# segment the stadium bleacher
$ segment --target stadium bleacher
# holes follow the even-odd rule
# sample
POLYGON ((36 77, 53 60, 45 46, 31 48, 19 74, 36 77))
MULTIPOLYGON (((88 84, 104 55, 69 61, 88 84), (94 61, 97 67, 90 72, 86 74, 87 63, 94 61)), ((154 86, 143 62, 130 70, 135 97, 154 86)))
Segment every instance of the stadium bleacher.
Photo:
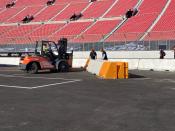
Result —
POLYGON ((57 14, 61 12, 66 6, 66 4, 60 4, 58 5, 54 5, 46 7, 46 8, 35 17, 34 21, 36 22, 40 21, 38 22, 42 21, 41 22, 50 20, 51 19, 57 14))
POLYGON ((6 4, 7 4, 12 0, 1 0, 0 3, 0 8, 5 8, 6 4))
POLYGON ((41 26, 37 29, 30 33, 28 36, 33 37, 46 37, 50 35, 59 29, 65 24, 61 23, 59 24, 46 24, 42 26, 41 26))
POLYGON ((145 39, 146 40, 171 40, 175 38, 175 18, 174 20, 175 16, 175 7, 174 9, 175 0, 172 0, 164 15, 163 15, 159 21, 152 30, 149 34, 145 39))
POLYGON ((167 4, 169 0, 113 0, 98 0, 94 2, 89 2, 89 0, 57 0, 53 5, 47 6, 47 0, 19 0, 15 1, 15 5, 10 8, 6 8, 6 4, 13 0, 0 0, 0 44, 9 44, 13 43, 20 44, 27 44, 34 43, 34 41, 44 39, 51 39, 56 41, 61 37, 68 37, 69 41, 75 43, 98 42, 106 36, 108 35, 110 36, 106 38, 105 42, 130 41, 137 41, 143 36, 144 32, 148 33, 144 39, 147 40, 174 40, 175 36, 174 11, 175 0, 171 0, 170 4, 164 13, 160 17, 160 15, 167 4), (127 20, 124 16, 128 9, 133 9, 138 7, 138 14, 127 20), (35 19, 28 23, 24 24, 20 21, 27 15, 33 15, 35 19), (83 16, 79 19, 75 21, 69 21, 70 17, 75 13, 82 13, 83 16), (149 28, 153 25, 154 21, 159 18, 160 18, 151 31, 147 32, 149 28))
POLYGON ((158 1, 160 0, 153 0, 155 1, 149 0, 145 0, 138 9, 139 11, 138 15, 131 18, 115 32, 114 33, 107 41, 134 41, 139 40, 139 39, 144 32, 149 28, 156 19, 165 5, 166 4, 166 0, 158 1), (154 5, 150 7, 150 5, 154 5), (158 3, 160 4, 157 4, 158 3))
POLYGON ((53 34, 49 37, 52 37, 55 41, 61 38, 61 37, 65 37, 69 39, 67 40, 71 40, 72 39, 79 34, 89 26, 93 23, 91 22, 72 22, 74 23, 70 23, 65 26, 65 27, 58 31, 53 34))
POLYGON ((83 33, 77 38, 71 41, 76 42, 95 42, 100 41, 100 39, 110 32, 115 26, 119 24, 120 20, 105 20, 103 21, 99 21, 97 22, 91 27, 83 33), (106 27, 105 26, 109 28, 104 28, 102 27, 106 27))
MULTIPOLYGON (((19 7, 33 6, 38 5, 45 5, 48 0, 17 0, 16 2, 16 6, 19 7)), ((11 0, 11 1, 12 1, 13 0, 11 0)))
POLYGON ((84 10, 83 17, 84 18, 98 18, 99 17, 109 9, 107 8, 111 8, 109 7, 113 4, 114 0, 108 0, 104 1, 97 1, 90 5, 86 10, 85 12, 84 10))
POLYGON ((22 11, 24 8, 25 7, 17 7, 19 8, 14 7, 12 8, 4 9, 0 14, 0 22, 2 23, 6 21, 10 18, 16 16, 18 12, 22 11))
POLYGON ((29 15, 33 15, 35 18, 35 14, 40 11, 43 7, 41 6, 28 6, 30 7, 25 7, 25 9, 20 12, 19 12, 13 17, 7 20, 8 23, 14 23, 21 22, 21 21, 25 16, 29 15))
POLYGON ((53 19, 54 21, 67 20, 75 13, 80 13, 88 4, 88 2, 83 3, 85 2, 81 3, 70 3, 66 9, 65 7, 65 10, 60 13, 53 19))
POLYGON ((128 1, 124 0, 120 0, 116 3, 118 4, 115 4, 111 10, 104 16, 107 17, 114 17, 118 16, 123 15, 125 14, 127 10, 132 8, 137 4, 138 0, 126 0, 128 1))

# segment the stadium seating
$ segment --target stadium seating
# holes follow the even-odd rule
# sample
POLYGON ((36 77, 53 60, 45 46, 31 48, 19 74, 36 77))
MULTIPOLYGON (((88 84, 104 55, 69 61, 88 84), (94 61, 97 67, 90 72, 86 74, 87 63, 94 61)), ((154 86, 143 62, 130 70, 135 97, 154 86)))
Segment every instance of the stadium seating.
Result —
POLYGON ((30 37, 34 39, 37 38, 43 39, 47 38, 47 37, 55 32, 61 28, 64 24, 46 24, 42 26, 41 26, 37 29, 29 34, 28 37, 30 37))
POLYGON ((110 9, 110 7, 113 3, 115 1, 111 0, 107 0, 109 1, 97 1, 92 4, 91 3, 91 7, 90 5, 88 9, 87 7, 87 9, 83 14, 83 18, 96 18, 100 17, 104 12, 105 14, 105 12, 109 7, 110 9))
POLYGON ((51 19, 52 18, 62 10, 65 8, 66 4, 58 4, 60 5, 55 5, 49 6, 37 15, 34 20, 34 21, 38 22, 36 21, 47 21, 51 19))
MULTIPOLYGON (((132 9, 141 1, 135 0, 98 0, 94 2, 89 2, 89 0, 57 0, 53 5, 47 6, 46 4, 48 0, 17 0, 12 8, 6 8, 7 3, 11 2, 11 0, 0 0, 0 44, 8 44, 12 42, 18 44, 22 44, 31 43, 37 40, 43 39, 45 38, 55 40, 61 37, 67 37, 72 42, 98 42, 108 34, 120 24, 123 19, 123 17, 128 9, 132 9), (20 21, 27 15, 34 15, 34 20, 28 23, 24 24, 20 21), (75 13, 82 13, 83 17, 75 21, 69 21, 69 18, 75 13), (18 37, 19 39, 15 41, 18 37)), ((160 14, 169 0, 143 0, 138 9, 139 11, 137 15, 127 20, 106 40, 107 42, 124 41, 133 41, 138 40, 144 35, 153 24, 160 14)), ((175 39, 175 21, 174 19, 175 15, 175 11, 174 7, 175 3, 175 0, 171 0, 171 2, 167 9, 160 19, 153 28, 144 39, 147 40, 170 40, 175 39)))
POLYGON ((1 36, 5 33, 17 27, 13 26, 1 26, 0 29, 0 34, 1 36))
POLYGON ((143 33, 145 31, 149 28, 152 23, 157 17, 157 15, 155 14, 144 14, 146 15, 141 15, 137 16, 134 18, 132 18, 118 30, 109 38, 109 41, 124 41, 122 40, 129 41, 134 41, 139 39, 143 33))
POLYGON ((7 21, 11 23, 20 22, 25 16, 30 15, 36 16, 34 15, 44 7, 42 6, 30 6, 28 7, 27 7, 21 12, 17 14, 17 15, 7 21))
POLYGON ((25 6, 23 7, 27 6, 31 6, 40 5, 45 5, 46 4, 48 0, 17 0, 16 5, 16 6, 20 7, 18 6, 25 6))
POLYGON ((149 0, 147 0, 143 2, 139 9, 139 13, 138 15, 131 18, 123 25, 115 32, 114 33, 107 41, 134 41, 139 40, 139 39, 143 34, 152 24, 156 19, 162 10, 166 3, 166 0, 158 1, 160 0, 153 0, 155 1, 149 0), (152 6, 150 8, 150 2, 152 6), (158 3, 160 4, 157 4, 158 3))
POLYGON ((41 25, 23 25, 21 26, 15 26, 17 27, 3 34, 4 38, 5 36, 10 37, 21 37, 25 35, 26 35, 34 30, 41 25))
POLYGON ((5 8, 6 4, 7 4, 12 0, 1 0, 0 3, 0 8, 5 8))
POLYGON ((87 2, 85 3, 75 3, 71 4, 62 12, 57 16, 53 19, 56 21, 61 20, 68 20, 75 12, 76 14, 81 12, 88 4, 87 2))
POLYGON ((149 14, 158 13, 159 14, 161 12, 167 1, 168 0, 160 0, 162 1, 158 0, 145 0, 139 9, 139 12, 142 14, 149 14))
POLYGON ((56 4, 63 3, 77 3, 88 2, 88 0, 56 0, 55 4, 56 2, 56 4))
POLYGON ((72 39, 79 34, 89 26, 93 23, 91 22, 72 22, 74 23, 70 23, 59 31, 52 35, 51 37, 56 39, 54 40, 57 40, 62 37, 66 37, 70 40, 72 39))
POLYGON ((115 5, 105 16, 106 17, 114 17, 122 15, 124 15, 127 10, 130 9, 131 9, 137 4, 138 0, 126 0, 128 1, 124 0, 119 0, 115 5))
POLYGON ((10 8, 6 9, 2 12, 0 14, 0 22, 2 23, 6 21, 12 17, 16 15, 16 14, 24 9, 24 7, 20 7, 18 8, 10 8))
POLYGON ((77 38, 71 41, 74 42, 95 42, 100 40, 101 39, 115 27, 120 21, 121 20, 110 20, 106 21, 107 20, 103 21, 99 21, 96 23, 90 28, 86 31, 80 36, 77 38), (103 27, 107 27, 108 28, 103 28, 103 27))
POLYGON ((0 42, 4 42, 4 43, 1 44, 5 44, 5 39, 6 40, 8 40, 7 43, 8 41, 11 45, 11 43, 16 43, 21 44, 28 43, 30 42, 26 40, 28 40, 28 34, 30 33, 37 28, 41 26, 39 25, 24 25, 20 26, 11 26, 12 29, 8 31, 6 29, 6 33, 5 31, 1 36, 0 42))
POLYGON ((175 18, 174 20, 175 16, 175 7, 174 9, 175 0, 172 0, 171 4, 170 5, 163 16, 161 18, 154 28, 152 30, 145 39, 146 40, 174 40, 175 38, 175 18))

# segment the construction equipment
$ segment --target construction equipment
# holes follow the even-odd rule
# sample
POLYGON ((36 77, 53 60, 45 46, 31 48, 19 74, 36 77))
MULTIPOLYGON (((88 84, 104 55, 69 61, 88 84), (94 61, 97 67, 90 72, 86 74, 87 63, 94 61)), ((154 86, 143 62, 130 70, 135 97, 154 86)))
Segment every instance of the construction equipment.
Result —
POLYGON ((46 70, 62 72, 68 72, 71 67, 72 67, 73 51, 72 51, 69 53, 67 53, 67 39, 65 38, 61 38, 58 42, 58 44, 52 41, 38 41, 36 42, 35 53, 32 55, 27 55, 21 58, 19 66, 21 70, 24 70, 28 72, 29 73, 35 74, 36 73, 40 70, 46 70))

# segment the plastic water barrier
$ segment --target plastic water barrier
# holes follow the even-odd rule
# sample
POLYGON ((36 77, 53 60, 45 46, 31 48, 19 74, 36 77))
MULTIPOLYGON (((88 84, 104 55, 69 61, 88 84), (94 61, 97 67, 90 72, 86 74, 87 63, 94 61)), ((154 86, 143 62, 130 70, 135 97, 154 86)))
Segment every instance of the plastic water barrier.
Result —
POLYGON ((90 60, 87 67, 87 71, 100 77, 104 79, 127 79, 128 77, 128 63, 126 62, 117 62, 111 61, 95 60, 90 60))

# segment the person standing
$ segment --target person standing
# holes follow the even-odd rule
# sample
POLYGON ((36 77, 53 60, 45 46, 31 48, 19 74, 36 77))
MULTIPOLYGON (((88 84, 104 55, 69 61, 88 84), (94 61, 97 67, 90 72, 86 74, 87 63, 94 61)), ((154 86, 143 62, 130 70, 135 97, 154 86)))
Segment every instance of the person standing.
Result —
POLYGON ((164 59, 164 58, 166 54, 163 49, 160 49, 160 59, 164 59))
POLYGON ((90 54, 90 59, 94 60, 97 59, 97 54, 93 48, 92 47, 90 54))
POLYGON ((173 49, 174 55, 174 60, 175 58, 175 45, 173 49))
POLYGON ((102 52, 102 60, 108 60, 108 59, 106 51, 105 51, 102 47, 100 51, 102 52))

